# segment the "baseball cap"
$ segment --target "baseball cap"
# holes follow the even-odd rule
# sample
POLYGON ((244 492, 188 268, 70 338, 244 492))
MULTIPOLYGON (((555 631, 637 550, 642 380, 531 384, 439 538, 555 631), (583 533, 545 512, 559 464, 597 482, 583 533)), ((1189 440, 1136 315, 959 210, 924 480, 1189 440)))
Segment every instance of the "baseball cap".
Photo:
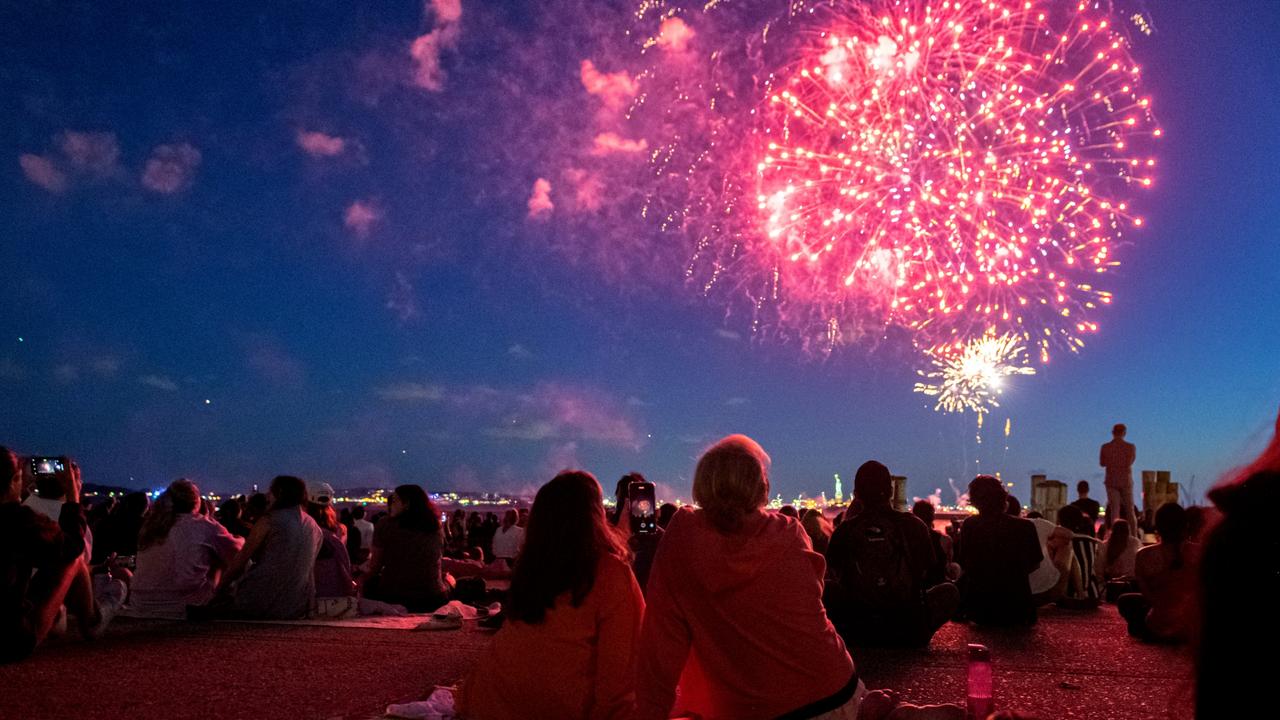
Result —
POLYGON ((320 504, 328 504, 333 500, 334 494, 334 490, 330 484, 321 482, 322 483, 314 483, 308 488, 311 501, 320 504))

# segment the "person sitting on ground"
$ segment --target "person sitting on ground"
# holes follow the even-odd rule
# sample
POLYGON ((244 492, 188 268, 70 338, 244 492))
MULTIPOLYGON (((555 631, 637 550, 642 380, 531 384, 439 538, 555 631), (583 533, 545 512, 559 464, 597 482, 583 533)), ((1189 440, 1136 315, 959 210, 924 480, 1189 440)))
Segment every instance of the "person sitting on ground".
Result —
POLYGON ((799 514, 797 510, 794 506, 787 504, 789 505, 783 505, 778 511, 779 514, 794 519, 799 520, 799 514))
POLYGON ((833 528, 821 511, 815 508, 810 508, 804 512, 801 522, 803 528, 810 539, 813 550, 821 554, 825 554, 833 532, 833 528))
POLYGON ((821 600, 825 563, 814 551, 798 522, 788 516, 763 510, 768 497, 767 455, 757 443, 741 434, 724 438, 706 451, 696 466, 692 494, 700 509, 681 508, 672 520, 655 559, 647 590, 648 606, 642 630, 636 689, 639 720, 666 720, 674 711, 707 719, 751 720, 782 717, 812 717, 850 705, 855 711, 863 690, 843 642, 826 616, 821 600))
MULTIPOLYGON (((1059 606, 1072 609, 1094 609, 1100 604, 1102 597, 1100 575, 1097 566, 1098 549, 1100 542, 1095 538, 1087 534, 1088 516, 1076 506, 1066 505, 1058 511, 1059 525, 1072 532, 1071 545, 1072 555, 1067 584, 1063 596, 1056 601, 1059 606)), ((1115 532, 1114 524, 1111 532, 1115 532)))
POLYGON ((216 517, 219 523, 232 535, 243 539, 248 537, 251 528, 242 521, 243 509, 241 502, 235 498, 229 498, 219 507, 216 517))
POLYGON ((506 720, 510 718, 631 718, 634 711, 635 651, 645 604, 628 562, 628 552, 620 533, 606 520, 600 485, 588 472, 564 471, 542 487, 535 496, 524 547, 517 560, 505 612, 507 620, 463 684, 458 699, 460 717, 470 720, 506 720))
POLYGON ((271 501, 267 494, 254 492, 245 502, 242 520, 251 530, 256 521, 265 516, 270 510, 271 501))
POLYGON ((132 612, 138 615, 181 618, 189 605, 205 605, 213 599, 222 570, 229 566, 244 543, 220 524, 199 514, 197 510, 201 501, 198 487, 191 480, 181 479, 173 482, 148 509, 139 532, 136 566, 132 580, 129 604, 132 612))
MULTIPOLYGON (((66 503, 64 483, 60 475, 36 475, 32 488, 22 488, 26 495, 21 504, 55 523, 59 523, 62 506, 66 503)), ((83 534, 84 546, 84 557, 87 565, 92 566, 94 542, 94 534, 91 526, 87 526, 83 534)), ((119 503, 112 504, 112 513, 119 507, 119 503)))
POLYGON ((375 528, 368 575, 362 576, 362 590, 365 597, 403 606, 416 613, 433 612, 447 601, 449 590, 444 580, 441 565, 444 543, 444 533, 438 512, 425 491, 417 485, 407 484, 397 487, 388 500, 389 515, 381 520, 375 528))
POLYGON ((1022 507, 1020 501, 1010 493, 1006 496, 1006 514, 1016 518, 1022 516, 1022 507))
POLYGON ((1198 640, 1195 651, 1196 679, 1195 717, 1199 720, 1215 720, 1219 718, 1261 718, 1275 715, 1275 699, 1264 689, 1274 682, 1274 662, 1263 661, 1280 643, 1280 623, 1276 622, 1275 600, 1280 594, 1280 555, 1277 551, 1273 510, 1280 505, 1280 420, 1278 416, 1274 439, 1259 457, 1210 492, 1208 496, 1222 516, 1206 535, 1199 578, 1201 593, 1198 640))
POLYGON ((518 512, 514 509, 508 509, 503 516, 501 525, 494 535, 493 542, 493 552, 496 560, 504 562, 513 567, 525 539, 525 529, 517 526, 518 512))
MULTIPOLYGON (((310 611, 315 596, 314 567, 324 537, 321 529, 306 512, 307 490, 304 480, 293 476, 277 476, 272 481, 269 492, 271 504, 267 513, 255 521, 249 537, 220 580, 218 595, 211 609, 213 613, 256 619, 299 619, 310 611)), ((204 613, 196 611, 197 618, 204 613)))
POLYGON ((615 509, 611 521, 626 539, 631 555, 632 570, 642 591, 645 590, 653 561, 664 532, 659 526, 653 533, 631 533, 631 506, 628 493, 631 482, 646 482, 645 477, 636 471, 621 477, 615 488, 615 509))
POLYGON ((1087 534, 1093 537, 1097 536, 1096 529, 1101 510, 1100 502, 1089 497, 1090 485, 1087 480, 1080 480, 1077 484, 1078 498, 1070 504, 1084 512, 1089 519, 1087 534))
POLYGON ((317 600, 324 598, 355 597, 356 592, 350 559, 345 542, 339 531, 342 526, 331 503, 332 490, 327 495, 323 492, 329 486, 322 484, 319 492, 311 497, 321 499, 309 501, 307 505, 308 513, 322 531, 322 540, 314 566, 315 584, 315 596, 317 600))
POLYGON ((925 578, 925 587, 931 587, 943 582, 952 581, 960 576, 959 567, 953 563, 953 544, 951 538, 933 528, 937 510, 930 500, 922 499, 914 503, 911 512, 924 523, 930 534, 930 538, 933 545, 933 559, 925 578))
POLYGON ((80 469, 68 458, 61 458, 64 470, 48 478, 60 484, 59 497, 63 500, 56 523, 21 502, 24 487, 22 465, 17 455, 6 447, 0 447, 0 664, 20 661, 30 656, 49 634, 63 605, 77 618, 82 636, 91 640, 100 634, 123 598, 123 584, 115 582, 96 600, 85 556, 84 536, 88 528, 80 502, 80 469))
POLYGON ((1043 558, 1039 565, 1028 577, 1034 606, 1040 607, 1059 600, 1065 593, 1070 577, 1073 558, 1071 543, 1074 533, 1070 530, 1046 519, 1037 511, 1028 512, 1026 519, 1034 524, 1043 558))
POLYGON ((978 515, 966 519, 961 528, 959 544, 959 562, 965 573, 962 579, 962 610, 968 618, 982 625, 1005 626, 1021 626, 1035 624, 1036 612, 1030 588, 1029 576, 1041 563, 1043 556, 1035 527, 1030 521, 1008 515, 1005 489, 996 477, 980 474, 968 486, 970 502, 978 509, 978 515))
POLYGON ((1142 541, 1133 535, 1126 520, 1116 520, 1098 558, 1099 575, 1105 581, 1132 579, 1134 575, 1136 554, 1143 546, 1142 541))
POLYGON ((657 516, 657 523, 659 527, 665 530, 679 508, 674 503, 663 503, 659 508, 657 516))
POLYGON ((1159 543, 1138 550, 1134 562, 1134 574, 1141 593, 1122 594, 1117 600, 1118 609, 1127 622, 1130 635, 1140 640, 1151 642, 1181 642, 1189 639, 1191 615, 1194 611, 1192 599, 1196 588, 1198 544, 1187 541, 1185 509, 1176 503, 1165 503, 1155 513, 1155 523, 1159 543))
POLYGON ((916 515, 892 509, 893 483, 888 467, 870 460, 856 470, 853 495, 863 503, 863 511, 845 523, 833 534, 826 556, 830 576, 825 595, 827 612, 849 645, 893 645, 926 646, 936 631, 956 612, 959 598, 956 586, 946 581, 927 586, 927 578, 939 561, 929 529, 916 515))
POLYGON ((446 551, 453 557, 461 557, 467 549, 466 536, 466 512, 460 508, 456 508, 450 515, 445 530, 446 544, 446 551))
POLYGON ((109 556, 134 557, 138 551, 138 539, 144 516, 149 506, 148 496, 141 492, 131 492, 125 496, 112 513, 102 520, 94 529, 93 564, 104 563, 109 556))
POLYGON ((361 565, 367 561, 371 551, 375 526, 366 518, 367 510, 362 504, 351 508, 352 526, 354 533, 349 533, 348 540, 348 549, 353 565, 361 565))

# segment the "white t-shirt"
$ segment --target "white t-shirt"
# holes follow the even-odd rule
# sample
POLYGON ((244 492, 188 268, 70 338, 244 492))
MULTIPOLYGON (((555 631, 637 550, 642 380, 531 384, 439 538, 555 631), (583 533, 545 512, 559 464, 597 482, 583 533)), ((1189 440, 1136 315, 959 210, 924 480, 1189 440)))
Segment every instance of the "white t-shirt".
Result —
POLYGON ((495 558, 501 558, 512 559, 516 558, 523 543, 525 532, 524 528, 514 525, 508 528, 500 528, 495 532, 492 545, 495 558))
POLYGON ((354 526, 360 534, 360 547, 363 551, 371 549, 374 531, 374 525, 368 520, 363 518, 354 521, 354 526))
POLYGON ((1032 594, 1038 594, 1046 592, 1054 587, 1061 577, 1061 571, 1054 563, 1047 545, 1047 541, 1057 527, 1054 523, 1043 518, 1032 518, 1031 521, 1035 526, 1043 557, 1042 563, 1028 576, 1032 594))
POLYGON ((130 607, 139 614, 181 617, 187 605, 205 604, 213 597, 219 571, 227 566, 245 541, 233 536, 218 522, 197 514, 187 514, 178 517, 164 542, 138 550, 136 569, 131 584, 130 607))

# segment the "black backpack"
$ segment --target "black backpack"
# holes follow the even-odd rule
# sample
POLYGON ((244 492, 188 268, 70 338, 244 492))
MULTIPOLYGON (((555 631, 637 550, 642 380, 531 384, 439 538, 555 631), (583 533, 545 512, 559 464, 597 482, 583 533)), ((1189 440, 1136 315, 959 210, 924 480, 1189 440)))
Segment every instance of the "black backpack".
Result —
POLYGON ((897 615, 921 602, 921 587, 912 573, 906 538, 900 519, 891 514, 865 512, 844 524, 851 526, 847 530, 841 527, 841 531, 850 535, 845 549, 851 561, 845 575, 839 579, 846 598, 859 609, 877 614, 897 615))

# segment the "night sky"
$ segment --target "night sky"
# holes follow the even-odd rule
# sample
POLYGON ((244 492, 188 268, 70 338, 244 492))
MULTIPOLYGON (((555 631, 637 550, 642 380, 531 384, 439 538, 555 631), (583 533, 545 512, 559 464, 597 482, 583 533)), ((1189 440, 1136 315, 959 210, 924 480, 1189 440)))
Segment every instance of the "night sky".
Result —
MULTIPOLYGON (((699 449, 727 432, 747 432, 771 453, 777 491, 815 495, 871 457, 909 477, 912 496, 998 469, 1026 502, 1030 473, 1101 481, 1096 452, 1114 422, 1128 422, 1140 469, 1166 469, 1198 495, 1269 436, 1280 390, 1280 3, 1247 0, 1148 2, 1156 33, 1134 47, 1165 135, 1155 187, 1135 201, 1148 223, 1116 249, 1122 264, 1105 282, 1117 297, 1079 357, 1060 353, 1035 376, 1015 378, 976 446, 974 415, 942 415, 912 389, 918 362, 894 347, 847 348, 828 358, 808 356, 791 344, 753 339, 743 318, 686 286, 656 257, 646 273, 601 263, 575 238, 593 227, 531 218, 531 187, 590 114, 579 63, 606 55, 611 17, 597 3, 463 1, 457 18, 450 3, 193 3, 170 1, 130 3, 5 2, 0 14, 0 216, 0 265, 0 441, 24 453, 74 455, 89 481, 153 488, 185 475, 209 490, 238 490, 284 472, 347 486, 418 482, 435 490, 531 490, 564 466, 583 466, 605 482, 634 469, 686 497, 699 449)), ((614 228, 600 243, 626 236, 629 219, 606 206, 593 221, 614 228)))

